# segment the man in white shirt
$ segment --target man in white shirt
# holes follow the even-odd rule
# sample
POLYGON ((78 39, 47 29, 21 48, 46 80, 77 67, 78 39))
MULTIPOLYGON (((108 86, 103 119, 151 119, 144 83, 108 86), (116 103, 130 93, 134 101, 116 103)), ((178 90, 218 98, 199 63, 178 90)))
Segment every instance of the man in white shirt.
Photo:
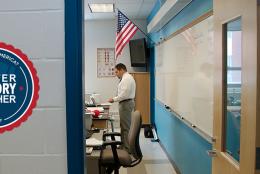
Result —
POLYGON ((116 75, 120 80, 117 91, 117 96, 114 97, 109 99, 108 102, 119 102, 119 108, 120 124, 121 132, 122 148, 126 149, 129 153, 130 152, 128 138, 128 133, 130 128, 131 122, 131 114, 133 110, 134 112, 135 103, 134 101, 136 88, 136 84, 134 78, 128 73, 125 65, 121 63, 120 63, 115 66, 115 73, 116 75))

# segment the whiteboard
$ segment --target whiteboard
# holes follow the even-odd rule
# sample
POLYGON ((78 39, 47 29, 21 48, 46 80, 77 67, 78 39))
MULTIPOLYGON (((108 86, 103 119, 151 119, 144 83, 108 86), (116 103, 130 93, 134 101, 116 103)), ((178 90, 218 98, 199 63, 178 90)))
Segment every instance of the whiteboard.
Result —
POLYGON ((159 45, 156 46, 155 51, 156 57, 155 64, 156 98, 173 109, 177 114, 183 117, 197 127, 210 136, 212 136, 213 122, 213 16, 211 16, 206 19, 177 35, 159 45))

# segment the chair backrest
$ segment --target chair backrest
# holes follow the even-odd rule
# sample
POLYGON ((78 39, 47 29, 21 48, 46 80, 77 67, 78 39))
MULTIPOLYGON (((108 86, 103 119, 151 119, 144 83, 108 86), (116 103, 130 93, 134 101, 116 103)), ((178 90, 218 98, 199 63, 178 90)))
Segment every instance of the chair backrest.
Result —
POLYGON ((131 124, 128 136, 129 146, 130 146, 130 150, 133 156, 136 160, 141 160, 143 156, 142 157, 141 147, 140 149, 139 139, 140 131, 142 124, 142 120, 141 115, 139 111, 136 111, 132 112, 131 124))

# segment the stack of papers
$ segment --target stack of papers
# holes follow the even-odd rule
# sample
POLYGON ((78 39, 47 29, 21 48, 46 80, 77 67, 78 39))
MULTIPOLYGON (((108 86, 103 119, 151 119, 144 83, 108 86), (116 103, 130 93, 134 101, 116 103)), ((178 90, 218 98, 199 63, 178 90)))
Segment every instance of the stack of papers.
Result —
POLYGON ((103 112, 104 110, 104 108, 102 107, 87 107, 87 111, 93 112, 94 110, 98 110, 99 112, 103 112))
POLYGON ((87 154, 91 154, 93 150, 93 147, 86 147, 86 152, 87 154))
POLYGON ((112 104, 113 103, 105 102, 107 103, 102 103, 99 105, 104 106, 111 106, 112 104))
POLYGON ((95 138, 88 138, 90 139, 86 139, 86 146, 93 146, 91 147, 96 146, 102 146, 103 142, 102 140, 99 140, 95 138))

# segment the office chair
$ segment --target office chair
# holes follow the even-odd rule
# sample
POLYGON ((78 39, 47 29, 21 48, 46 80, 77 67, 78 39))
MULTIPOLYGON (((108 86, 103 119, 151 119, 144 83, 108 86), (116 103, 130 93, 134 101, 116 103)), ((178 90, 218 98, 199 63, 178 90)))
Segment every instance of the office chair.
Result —
POLYGON ((118 141, 115 140, 115 136, 121 136, 121 134, 120 133, 112 132, 104 133, 103 138, 104 141, 103 146, 104 147, 101 151, 101 153, 99 163, 99 174, 101 171, 101 167, 105 168, 105 172, 108 174, 111 174, 114 170, 114 174, 119 174, 119 169, 121 166, 126 167, 133 167, 141 162, 143 156, 141 150, 139 143, 139 138, 142 121, 141 115, 139 111, 136 111, 132 113, 131 124, 128 136, 128 139, 130 148, 131 156, 126 150, 120 149, 118 149, 117 146, 122 144, 122 142, 118 141), (107 141, 106 142, 106 137, 111 137, 111 140, 107 141), (107 146, 111 146, 111 148, 104 148, 107 146))

